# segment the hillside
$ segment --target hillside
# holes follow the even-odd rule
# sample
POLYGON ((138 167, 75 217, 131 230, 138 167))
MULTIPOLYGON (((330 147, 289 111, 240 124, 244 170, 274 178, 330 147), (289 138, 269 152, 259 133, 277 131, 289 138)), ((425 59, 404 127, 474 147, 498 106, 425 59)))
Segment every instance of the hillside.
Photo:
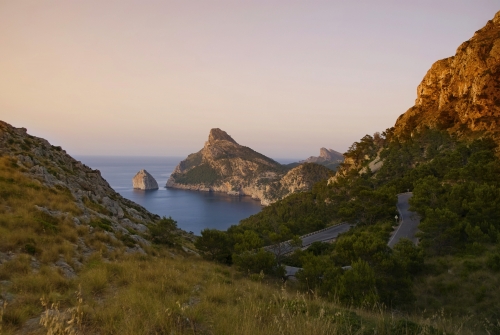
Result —
POLYGON ((191 250, 193 237, 178 229, 172 219, 161 219, 115 193, 97 171, 85 166, 45 140, 27 134, 26 129, 13 127, 1 121, 0 133, 0 334, 274 334, 318 334, 375 333, 383 330, 387 334, 437 332, 427 320, 416 317, 391 317, 379 312, 357 311, 320 298, 312 298, 297 292, 296 287, 286 288, 281 280, 263 272, 252 274, 249 278, 229 267, 205 261, 191 250))
POLYGON ((495 73, 500 65, 495 49, 500 40, 499 27, 500 12, 459 49, 456 56, 444 63, 453 64, 459 73, 469 73, 470 82, 464 81, 457 87, 451 77, 434 76, 435 64, 419 86, 419 103, 396 121, 396 126, 383 132, 365 136, 353 144, 344 155, 345 159, 334 177, 314 185, 311 191, 294 194, 276 202, 223 233, 227 240, 226 252, 231 254, 233 262, 239 267, 249 251, 260 245, 273 245, 340 222, 348 222, 357 226, 330 243, 319 243, 304 251, 300 249, 282 260, 283 264, 304 268, 297 273, 300 287, 305 291, 348 305, 366 305, 380 303, 402 313, 414 313, 428 317, 445 315, 463 328, 456 333, 500 334, 500 310, 498 282, 500 267, 500 160, 498 156, 498 109, 494 102, 500 91, 498 87, 490 85, 500 76, 489 77, 489 73, 495 73), (411 209, 421 217, 418 246, 405 239, 390 249, 387 244, 396 226, 396 195, 408 191, 412 192, 411 209), (446 107, 454 117, 443 123, 437 97, 443 92, 455 92, 455 88, 469 90, 468 94, 458 95, 446 107), (242 243, 242 235, 254 243, 242 243), (483 78, 490 78, 486 85, 481 85, 483 78), (432 82, 438 77, 451 80, 432 82), (476 74, 480 62, 482 76, 476 74), (346 265, 351 265, 350 271, 343 270, 346 265))
POLYGON ((300 165, 289 170, 284 166, 265 156, 247 147, 240 145, 230 136, 225 132, 215 127, 210 132, 208 140, 199 152, 191 154, 177 166, 167 182, 166 187, 205 191, 222 192, 233 195, 246 195, 260 200, 263 205, 267 205, 292 193, 307 190, 316 182, 329 177, 329 170, 319 165, 313 168, 310 164, 306 166, 300 165), (309 172, 314 169, 314 173, 309 172))

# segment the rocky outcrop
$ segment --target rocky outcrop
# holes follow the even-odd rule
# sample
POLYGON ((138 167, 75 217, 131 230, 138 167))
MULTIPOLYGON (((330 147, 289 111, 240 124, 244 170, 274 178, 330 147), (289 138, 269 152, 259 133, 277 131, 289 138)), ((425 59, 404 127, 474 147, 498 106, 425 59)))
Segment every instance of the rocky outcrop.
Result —
POLYGON ((305 160, 300 162, 301 163, 307 162, 308 163, 313 163, 334 162, 342 162, 344 159, 343 155, 339 152, 336 151, 332 149, 328 149, 323 147, 321 148, 320 149, 320 155, 318 156, 312 156, 305 160))
POLYGON ((500 144, 500 11, 484 27, 476 32, 472 38, 460 45, 454 56, 435 62, 427 73, 418 87, 415 105, 397 119, 394 131, 395 136, 403 139, 411 136, 416 131, 424 127, 446 129, 456 134, 460 137, 479 136, 483 135, 492 136, 500 144))
MULTIPOLYGON (((160 217, 147 211, 146 209, 115 192, 101 175, 99 170, 94 170, 68 155, 61 147, 53 146, 44 139, 29 135, 25 128, 16 128, 0 120, 0 157, 8 157, 14 166, 26 176, 33 180, 34 187, 44 187, 55 190, 65 190, 79 209, 79 214, 66 213, 35 205, 36 210, 55 218, 70 217, 76 226, 89 225, 89 231, 93 232, 95 226, 105 227, 105 234, 112 236, 116 240, 126 240, 131 252, 144 252, 142 247, 148 244, 147 235, 149 230, 147 226, 155 223, 160 217)), ((92 250, 92 246, 87 246, 78 244, 79 248, 92 250)), ((178 234, 184 234, 180 229, 178 234)))
MULTIPOLYGON (((220 129, 216 128, 211 130, 208 139, 203 148, 198 152, 190 155, 184 160, 180 162, 171 175, 167 182, 166 187, 202 191, 222 192, 232 195, 247 195, 259 200, 263 205, 267 205, 291 193, 306 190, 318 179, 307 173, 301 178, 281 180, 287 174, 288 169, 275 161, 247 147, 240 145, 229 135, 220 129)), ((295 173, 300 174, 304 169, 299 167, 295 173)), ((325 175, 325 169, 321 167, 323 172, 321 176, 325 175)))
POLYGON ((154 190, 158 189, 158 184, 154 177, 144 169, 142 169, 134 176, 132 180, 133 186, 134 189, 149 190, 154 190))

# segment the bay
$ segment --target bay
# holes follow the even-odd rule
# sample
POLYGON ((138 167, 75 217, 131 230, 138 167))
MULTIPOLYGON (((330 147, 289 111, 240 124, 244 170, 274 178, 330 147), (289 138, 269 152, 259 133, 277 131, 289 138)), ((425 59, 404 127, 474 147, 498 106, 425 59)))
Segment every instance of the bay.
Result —
POLYGON ((177 223, 178 227, 186 231, 191 231, 198 235, 204 228, 213 228, 221 230, 225 230, 241 220, 261 211, 262 207, 258 201, 246 196, 235 197, 213 192, 201 192, 185 190, 169 189, 165 188, 166 182, 178 163, 185 158, 181 157, 140 157, 106 156, 77 156, 76 158, 91 168, 99 170, 103 176, 113 189, 124 197, 133 201, 144 207, 149 211, 160 216, 172 217, 177 223), (157 181, 159 186, 158 190, 145 191, 133 189, 132 184, 132 178, 141 169, 147 170, 157 181))

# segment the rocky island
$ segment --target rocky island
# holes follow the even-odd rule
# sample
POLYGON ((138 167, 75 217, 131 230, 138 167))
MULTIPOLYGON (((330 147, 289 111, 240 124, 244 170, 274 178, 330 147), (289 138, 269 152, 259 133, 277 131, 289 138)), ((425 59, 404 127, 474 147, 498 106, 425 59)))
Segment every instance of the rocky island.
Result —
POLYGON ((203 148, 196 153, 191 154, 176 167, 167 182, 166 187, 203 191, 223 192, 230 195, 247 195, 259 200, 263 205, 267 205, 295 192, 309 190, 315 182, 329 177, 331 171, 323 166, 312 163, 306 163, 290 169, 280 164, 272 159, 236 142, 231 136, 221 129, 215 128, 210 131, 208 139, 203 148))
POLYGON ((149 190, 154 190, 158 189, 158 184, 154 177, 144 169, 142 169, 134 176, 132 180, 134 189, 149 190))

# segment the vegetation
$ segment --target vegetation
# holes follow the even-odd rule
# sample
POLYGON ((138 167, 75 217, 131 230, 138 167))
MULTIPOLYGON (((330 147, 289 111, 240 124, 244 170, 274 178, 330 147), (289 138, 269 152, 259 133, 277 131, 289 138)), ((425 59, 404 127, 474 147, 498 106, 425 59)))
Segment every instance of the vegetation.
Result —
MULTIPOLYGON (((179 244, 189 243, 178 238, 175 219, 165 217, 149 225, 150 234, 142 235, 154 244, 142 246, 146 254, 129 254, 137 242, 128 234, 114 231, 112 222, 106 219, 94 219, 87 223, 75 224, 73 218, 82 214, 70 192, 62 187, 49 188, 25 176, 15 160, 0 156, 0 330, 8 335, 39 319, 49 333, 61 328, 68 333, 132 334, 151 333, 206 334, 317 334, 390 334, 499 333, 500 313, 498 275, 500 268, 499 220, 500 198, 500 173, 495 143, 485 139, 462 142, 436 130, 425 130, 402 142, 393 137, 390 129, 380 135, 366 136, 351 147, 335 181, 317 183, 311 191, 289 196, 224 232, 206 229, 194 244, 205 258, 220 263, 215 264, 182 251, 179 244), (422 218, 419 246, 404 239, 392 249, 386 246, 394 223, 396 193, 413 190, 411 206, 422 218), (335 243, 317 243, 306 249, 287 254, 289 245, 299 244, 298 236, 344 221, 356 224, 355 228, 339 237, 335 243), (284 264, 303 268, 297 275, 298 282, 281 284, 284 264), (377 156, 383 160, 383 168, 373 173, 367 164, 377 156), (71 265, 75 273, 66 274, 60 263, 71 265)), ((88 198, 85 204, 103 214, 104 207, 88 198)))
MULTIPOLYGON (((149 334, 153 333, 200 334, 331 334, 366 333, 405 334, 410 330, 414 332, 441 333, 435 329, 458 329, 448 320, 417 317, 394 317, 384 313, 376 303, 367 310, 343 307, 315 296, 297 293, 297 287, 288 287, 275 277, 274 259, 261 250, 256 257, 247 252, 256 269, 267 263, 269 270, 247 278, 226 265, 217 265, 187 254, 173 246, 178 241, 171 234, 176 222, 170 218, 164 218, 150 227, 151 238, 157 243, 150 247, 143 245, 146 254, 129 254, 124 243, 107 232, 112 223, 105 221, 96 221, 90 224, 75 225, 71 217, 81 214, 70 193, 62 189, 51 189, 35 182, 22 174, 11 159, 2 156, 0 160, 0 210, 0 329, 3 335, 29 331, 29 327, 44 327, 48 334, 149 334), (76 276, 69 276, 59 267, 53 266, 62 259, 76 270, 76 276), (67 213, 59 217, 40 210, 35 205, 55 213, 67 213), (88 254, 89 250, 82 249, 84 245, 91 246, 94 251, 88 254)), ((247 250, 261 245, 259 238, 250 230, 235 236, 237 250, 247 250)), ((243 251, 233 262, 248 267, 249 259, 240 263, 238 259, 246 257, 243 251)), ((290 233, 281 227, 283 236, 290 233)), ((279 231, 270 236, 278 239, 279 231)))
POLYGON ((177 227, 177 222, 170 217, 168 218, 164 217, 154 224, 149 227, 151 239, 153 243, 174 246, 177 239, 176 233, 177 227))
POLYGON ((177 183, 184 184, 202 184, 211 185, 216 183, 220 178, 220 176, 215 169, 211 167, 208 163, 203 163, 203 164, 196 166, 184 173, 177 173, 173 175, 177 183))
MULTIPOLYGON (((379 304, 402 311, 417 311, 427 316, 440 311, 469 319, 468 324, 481 323, 482 332, 499 332, 500 309, 497 279, 500 266, 499 224, 500 202, 500 163, 495 153, 496 145, 486 138, 460 142, 445 132, 427 129, 403 141, 392 137, 392 128, 381 134, 367 135, 359 142, 354 143, 346 154, 349 159, 339 167, 341 172, 333 183, 320 182, 309 192, 292 195, 265 208, 259 213, 230 228, 226 233, 233 260, 255 249, 258 243, 252 243, 242 252, 241 236, 249 236, 265 245, 276 244, 269 237, 269 232, 288 231, 277 240, 282 241, 344 221, 356 224, 355 228, 339 237, 331 246, 319 244, 305 251, 296 251, 283 259, 283 263, 304 268, 297 275, 300 287, 305 291, 348 306, 361 306, 379 304), (405 239, 391 249, 387 246, 396 213, 396 194, 413 190, 411 206, 421 217, 420 246, 415 246, 405 239), (367 166, 376 156, 383 160, 382 168, 374 174, 367 166)), ((258 273, 259 268, 253 268, 253 273, 258 273)))

